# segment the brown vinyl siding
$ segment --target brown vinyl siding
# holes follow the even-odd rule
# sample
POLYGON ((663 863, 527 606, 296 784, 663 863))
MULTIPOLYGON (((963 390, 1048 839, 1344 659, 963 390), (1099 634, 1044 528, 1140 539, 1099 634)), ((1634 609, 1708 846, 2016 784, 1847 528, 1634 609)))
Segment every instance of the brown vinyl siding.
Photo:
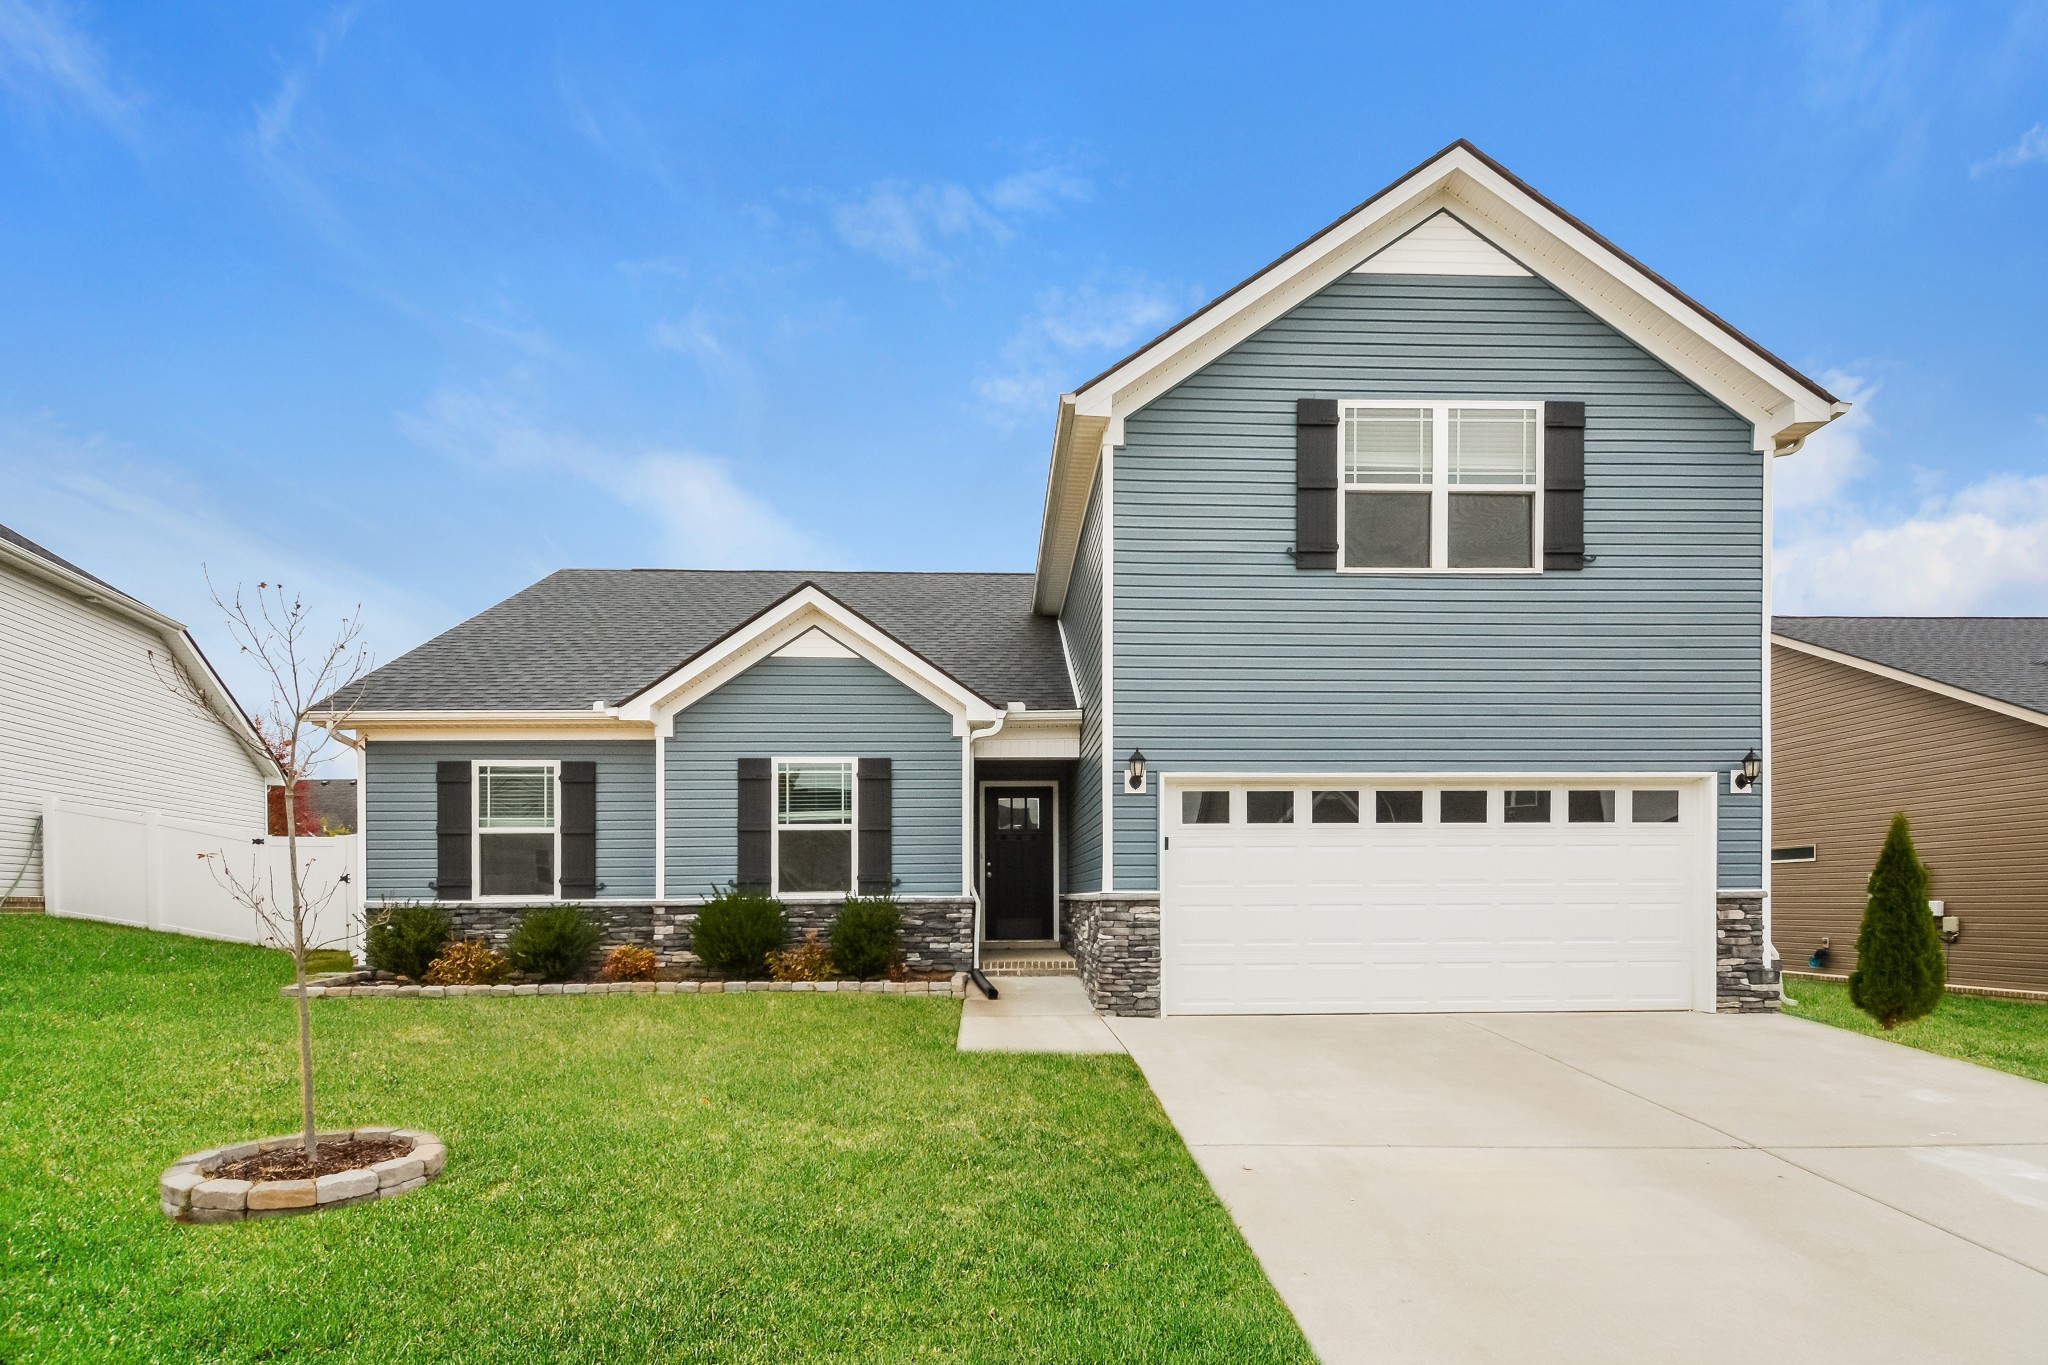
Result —
POLYGON ((1904 810, 1912 823, 1917 850, 1931 872, 1931 894, 1962 920, 1960 940, 1949 949, 1951 984, 2035 991, 2048 990, 2048 728, 1776 644, 1772 653, 1773 763, 1764 780, 1772 803, 1773 847, 1814 845, 1817 861, 1772 865, 1773 937, 1788 970, 1801 971, 1823 935, 1831 938, 1830 974, 1851 971, 1868 876, 1894 811, 1904 810))

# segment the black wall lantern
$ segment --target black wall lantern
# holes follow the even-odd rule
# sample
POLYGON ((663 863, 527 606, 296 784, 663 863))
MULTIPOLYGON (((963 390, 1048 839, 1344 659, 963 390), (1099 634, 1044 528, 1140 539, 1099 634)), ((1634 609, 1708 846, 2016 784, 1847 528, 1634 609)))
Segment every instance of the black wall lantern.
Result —
POLYGON ((1738 791, 1752 791, 1761 777, 1762 760, 1753 747, 1746 754, 1741 762, 1739 773, 1734 777, 1733 786, 1738 791))
POLYGON ((1128 760, 1124 788, 1126 794, 1143 794, 1146 789, 1146 760, 1141 751, 1134 749, 1128 760))

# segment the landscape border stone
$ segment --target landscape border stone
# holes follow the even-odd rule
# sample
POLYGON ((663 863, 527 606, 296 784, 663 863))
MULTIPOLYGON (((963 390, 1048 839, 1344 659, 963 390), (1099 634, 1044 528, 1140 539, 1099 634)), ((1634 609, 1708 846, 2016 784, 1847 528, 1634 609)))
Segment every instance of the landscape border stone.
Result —
MULTIPOLYGON (((421 986, 353 981, 353 973, 334 974, 352 979, 344 985, 312 980, 305 989, 309 998, 440 998, 480 995, 515 997, 559 995, 656 995, 766 992, 912 995, 966 999, 968 975, 959 971, 946 980, 901 982, 877 981, 772 982, 768 981, 689 981, 564 983, 533 985, 421 986)), ((296 996, 297 986, 288 982, 280 991, 287 999, 296 996)))
POLYGON ((437 1136, 423 1131, 374 1126, 348 1130, 319 1131, 321 1142, 357 1139, 403 1139, 414 1144, 407 1154, 368 1167, 341 1171, 309 1180, 255 1181, 215 1178, 210 1172, 236 1161, 297 1143, 300 1135, 284 1135, 186 1154, 166 1169, 159 1182, 160 1211, 177 1221, 191 1223, 229 1222, 249 1218, 313 1212, 409 1193, 439 1176, 445 1168, 447 1148, 437 1136))

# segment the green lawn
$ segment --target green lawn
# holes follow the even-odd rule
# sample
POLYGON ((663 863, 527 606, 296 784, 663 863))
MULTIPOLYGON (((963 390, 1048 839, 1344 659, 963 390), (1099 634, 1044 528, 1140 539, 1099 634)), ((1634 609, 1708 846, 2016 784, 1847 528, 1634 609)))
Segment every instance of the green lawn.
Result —
POLYGON ((955 1001, 781 994, 315 1001, 322 1122, 428 1127, 452 1145, 444 1178, 410 1196, 316 1216, 179 1227, 156 1212, 155 1178, 181 1152, 292 1128, 297 1105, 287 959, 275 952, 41 917, 6 917, 0 935, 0 1360, 642 1360, 1311 1361, 1305 1343, 1128 1058, 958 1054, 955 1001))
POLYGON ((1788 1013, 2048 1083, 2048 1004, 2020 1000, 1949 994, 1928 1018, 1901 1026, 1888 1033, 1850 1003, 1845 983, 1787 976, 1784 990, 1797 1002, 1788 1013))

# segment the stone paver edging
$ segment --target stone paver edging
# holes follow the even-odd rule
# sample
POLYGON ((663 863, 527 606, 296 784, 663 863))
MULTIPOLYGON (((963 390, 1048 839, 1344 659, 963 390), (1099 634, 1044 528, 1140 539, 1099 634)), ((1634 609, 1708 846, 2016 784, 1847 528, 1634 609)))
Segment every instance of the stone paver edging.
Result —
POLYGON ((384 1127, 318 1132, 319 1142, 380 1139, 411 1140, 409 1152, 364 1168, 338 1172, 309 1180, 252 1181, 214 1178, 208 1173, 230 1163, 302 1142, 302 1134, 285 1135, 183 1155, 164 1172, 159 1185, 161 1212, 181 1222, 210 1223, 294 1213, 306 1213, 406 1194, 441 1175, 448 1150, 432 1133, 384 1127))
MULTIPOLYGON (((479 995, 504 996, 632 994, 642 995, 701 994, 768 992, 914 995, 967 998, 967 976, 958 972, 949 980, 901 982, 822 981, 818 982, 722 981, 684 981, 451 986, 390 984, 308 985, 307 996, 316 998, 407 997, 435 998, 479 995)), ((280 992, 288 998, 296 994, 296 985, 287 984, 280 992)))

